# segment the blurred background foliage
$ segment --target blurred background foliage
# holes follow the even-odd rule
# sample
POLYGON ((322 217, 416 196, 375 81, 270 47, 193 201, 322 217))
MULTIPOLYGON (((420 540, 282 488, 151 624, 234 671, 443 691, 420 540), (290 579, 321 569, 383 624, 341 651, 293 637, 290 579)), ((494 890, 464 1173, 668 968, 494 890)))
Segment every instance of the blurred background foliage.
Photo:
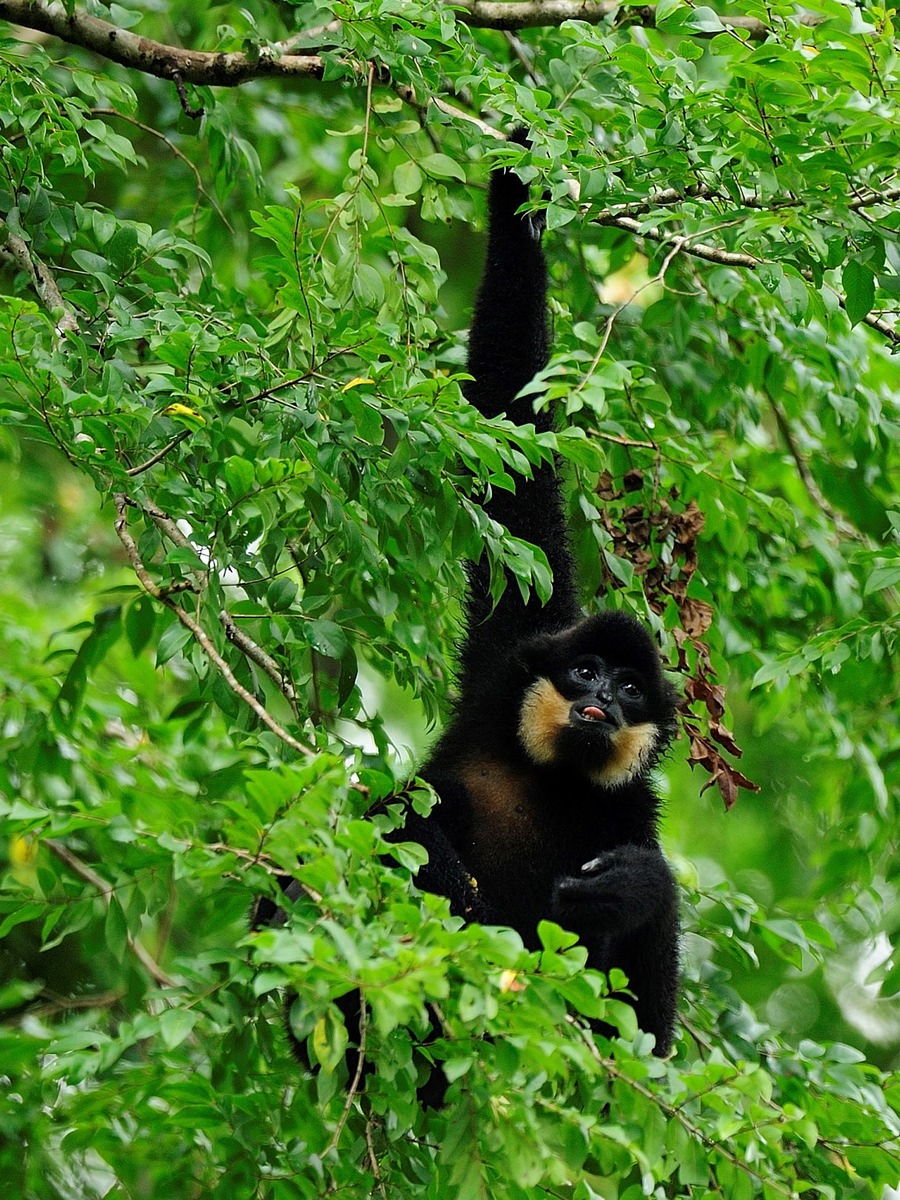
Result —
POLYGON ((891 8, 822 0, 801 21, 790 3, 607 9, 602 20, 508 31, 479 27, 468 9, 357 0, 344 4, 90 6, 95 15, 164 43, 265 59, 274 44, 320 55, 323 78, 255 78, 238 87, 177 86, 37 32, 8 27, 0 49, 0 594, 2 702, 0 960, 0 1173, 17 1197, 410 1195, 444 1197, 881 1195, 899 1180, 896 1068, 899 1036, 897 588, 900 584, 896 316, 899 295, 897 61, 891 8), (371 804, 406 787, 447 706, 465 557, 488 551, 524 585, 547 586, 543 561, 485 521, 478 496, 556 448, 564 459, 586 602, 627 606, 651 621, 692 705, 662 778, 665 843, 685 888, 685 1025, 674 1060, 656 1064, 625 1013, 615 1051, 565 1018, 604 1002, 563 936, 550 929, 540 962, 497 931, 457 930, 441 904, 409 891, 414 847, 392 868, 377 853, 391 816, 362 821, 371 804), (491 162, 503 160, 546 189, 555 353, 538 389, 565 414, 556 439, 481 420, 460 397, 466 327, 483 251, 484 188, 491 162), (439 1003, 451 1102, 439 1113, 417 1107, 415 1041, 429 1028, 424 1003, 439 1003), (363 1097, 344 1089, 345 1028, 333 1001, 360 986, 368 1002, 370 1077, 363 1097), (248 935, 250 904, 301 858, 306 892, 285 928, 248 935), (280 987, 295 987, 294 1032, 309 1039, 316 1074, 292 1064, 280 1026, 280 987), (530 154, 491 136, 523 121, 533 130, 530 154))

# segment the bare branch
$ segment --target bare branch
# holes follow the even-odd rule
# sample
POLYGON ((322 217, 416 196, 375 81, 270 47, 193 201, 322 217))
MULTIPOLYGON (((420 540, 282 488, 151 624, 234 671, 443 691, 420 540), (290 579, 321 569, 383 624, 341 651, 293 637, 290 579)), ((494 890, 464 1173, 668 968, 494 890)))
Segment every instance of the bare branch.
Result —
POLYGON ((506 141, 506 135, 493 127, 474 114, 468 113, 438 96, 430 95, 421 100, 417 98, 414 88, 408 84, 394 84, 394 90, 398 97, 417 111, 423 119, 423 125, 429 102, 450 117, 470 123, 479 129, 483 135, 506 141))
POLYGON ((191 120, 200 120, 205 114, 205 109, 201 106, 197 107, 193 107, 190 103, 182 76, 180 71, 172 71, 172 77, 179 99, 183 111, 191 120))
POLYGON ((126 474, 131 477, 136 476, 151 468, 165 458, 173 449, 190 435, 191 430, 183 430, 166 445, 143 463, 127 469, 126 474))
POLYGON ((729 251, 705 243, 692 241, 681 234, 666 232, 656 228, 644 228, 642 223, 632 217, 612 214, 598 219, 595 223, 618 228, 661 245, 676 246, 684 253, 722 265, 741 267, 747 269, 757 269, 764 261, 752 255, 729 251))
POLYGON ((92 115, 113 117, 126 122, 163 142, 168 148, 193 174, 198 192, 214 209, 230 233, 234 233, 232 225, 213 195, 208 192, 203 185, 201 174, 195 164, 162 132, 130 115, 111 108, 93 108, 92 115))
POLYGON ((26 272, 40 301, 52 316, 57 318, 56 331, 59 338, 63 339, 66 333, 79 331, 78 321, 72 308, 65 302, 54 279, 47 268, 32 253, 24 240, 6 228, 4 234, 4 241, 0 249, 13 260, 20 269, 26 272))
POLYGON ((359 1025, 359 1038, 356 1067, 346 1098, 342 1112, 329 1143, 322 1155, 323 1159, 328 1157, 338 1146, 342 1132, 352 1109, 353 1103, 358 1092, 362 1076, 365 1061, 368 1014, 364 993, 360 992, 359 997, 360 1016, 359 1025))
MULTIPOLYGON (((113 889, 111 885, 79 858, 62 843, 53 838, 44 838, 41 843, 76 875, 95 889, 107 908, 111 906, 113 889)), ((165 972, 142 945, 132 937, 131 933, 126 933, 126 942, 128 947, 143 967, 159 986, 174 987, 179 986, 176 980, 165 972)))
MULTIPOLYGON (((675 206, 687 200, 717 200, 725 204, 771 212, 808 206, 810 199, 787 195, 761 198, 748 188, 738 188, 736 196, 732 189, 716 188, 706 184, 694 184, 684 189, 668 188, 650 194, 646 200, 623 202, 593 215, 591 219, 598 224, 615 224, 623 217, 634 217, 645 215, 657 208, 675 206)), ((847 207, 854 211, 881 205, 893 205, 900 196, 900 186, 894 186, 883 191, 867 189, 848 202, 847 207)))
POLYGON ((834 510, 823 495, 804 458, 785 414, 772 395, 767 390, 766 395, 780 432, 794 461, 800 478, 812 502, 835 527, 840 534, 850 538, 860 538, 860 532, 845 520, 839 513, 834 510))
POLYGON ((75 996, 61 996, 45 988, 40 992, 40 1002, 29 1006, 28 1011, 36 1015, 53 1015, 61 1012, 96 1009, 113 1007, 127 995, 127 989, 119 988, 106 991, 75 996))

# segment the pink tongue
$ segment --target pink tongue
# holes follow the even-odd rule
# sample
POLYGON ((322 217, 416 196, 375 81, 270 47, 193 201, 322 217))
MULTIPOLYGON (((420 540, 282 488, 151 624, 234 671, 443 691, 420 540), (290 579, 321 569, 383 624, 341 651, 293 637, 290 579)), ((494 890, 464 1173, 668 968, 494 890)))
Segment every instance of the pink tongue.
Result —
POLYGON ((582 710, 582 715, 592 719, 601 720, 605 720, 605 713, 600 709, 590 705, 582 710))

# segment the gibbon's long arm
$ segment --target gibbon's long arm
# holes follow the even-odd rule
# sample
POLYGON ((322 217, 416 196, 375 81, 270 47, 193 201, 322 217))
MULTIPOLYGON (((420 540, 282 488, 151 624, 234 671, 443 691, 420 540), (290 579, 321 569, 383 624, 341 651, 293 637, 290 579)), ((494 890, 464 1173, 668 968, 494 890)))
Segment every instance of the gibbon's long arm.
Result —
MULTIPOLYGON (((516 212, 529 199, 529 187, 510 171, 497 169, 491 176, 489 195, 489 235, 485 267, 474 310, 467 367, 474 380, 465 386, 466 397, 485 417, 504 414, 517 424, 533 423, 540 432, 550 429, 552 419, 546 409, 535 416, 531 395, 516 400, 517 393, 546 365, 550 351, 546 300, 547 272, 541 241, 544 214, 516 212)), ((545 606, 533 596, 524 604, 515 581, 508 577, 506 592, 492 613, 489 591, 489 568, 485 557, 471 570, 468 603, 468 637, 462 653, 463 677, 470 665, 483 674, 485 659, 509 653, 509 645, 538 632, 554 632, 573 624, 580 616, 562 501, 553 463, 537 468, 532 478, 516 477, 515 495, 495 487, 485 509, 515 536, 542 548, 553 572, 553 594, 545 606)))

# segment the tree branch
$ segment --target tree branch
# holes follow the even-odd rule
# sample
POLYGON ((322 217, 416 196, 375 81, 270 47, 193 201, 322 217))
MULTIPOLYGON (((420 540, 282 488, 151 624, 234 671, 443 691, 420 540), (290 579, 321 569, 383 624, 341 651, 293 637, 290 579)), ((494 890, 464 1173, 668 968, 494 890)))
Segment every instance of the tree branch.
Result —
POLYGON ((40 301, 52 316, 57 317, 56 332, 61 341, 68 332, 78 332, 79 326, 74 312, 64 299, 53 277, 48 270, 31 252, 27 243, 17 235, 5 228, 2 235, 3 242, 0 248, 15 264, 29 276, 32 285, 40 301))
MULTIPOLYGON (((255 54, 193 51, 148 39, 88 14, 49 6, 45 0, 0 0, 0 19, 40 31, 99 54, 123 66, 179 83, 234 87, 252 79, 267 77, 322 77, 325 61, 316 53, 293 54, 299 34, 255 54)), ((454 0, 458 19, 471 27, 512 31, 537 27, 555 27, 570 19, 597 24, 621 13, 626 20, 652 28, 656 23, 654 6, 624 6, 616 0, 514 0, 508 3, 491 0, 454 0)), ((752 40, 763 40, 771 31, 771 27, 758 18, 721 15, 723 28, 742 32, 752 40)), ((823 19, 815 14, 796 14, 796 23, 812 27, 823 19)), ((334 22, 320 28, 324 36, 333 29, 334 22)), ((696 37, 712 37, 713 33, 697 32, 696 37)))
POLYGON ((150 576, 140 557, 136 544, 128 528, 127 517, 128 498, 119 492, 114 498, 117 515, 115 529, 137 576, 147 592, 168 609, 192 634, 206 656, 217 668, 231 689, 281 741, 304 756, 311 757, 315 755, 315 751, 297 740, 272 717, 267 710, 237 679, 228 664, 218 651, 205 631, 196 619, 174 602, 164 589, 158 586, 150 576))
POLYGON ((134 477, 153 467, 165 458, 175 448, 190 435, 191 430, 183 430, 173 439, 143 463, 127 469, 125 474, 130 477, 134 477))
POLYGON ((141 36, 84 13, 74 11, 70 17, 62 7, 52 9, 42 0, 0 0, 0 18, 55 36, 69 43, 92 51, 123 66, 166 79, 180 78, 184 82, 214 86, 236 86, 252 79, 277 76, 302 77, 320 77, 324 70, 324 60, 316 54, 297 55, 264 49, 256 56, 240 52, 223 53, 194 51, 168 45, 141 36))
MULTIPOLYGON (((52 838, 44 838, 41 843, 76 875, 95 889, 98 893, 107 909, 111 906, 112 886, 66 847, 64 844, 52 838)), ((131 951, 154 981, 162 987, 175 987, 179 986, 176 980, 165 972, 141 944, 126 932, 126 943, 131 951)))
POLYGON ((193 174, 199 194, 211 205, 230 233, 235 233, 223 210, 214 197, 204 188, 200 172, 195 164, 162 132, 130 115, 111 108, 93 108, 92 115, 113 117, 126 122, 163 142, 174 156, 180 160, 193 174))
POLYGON ((295 718, 299 718, 298 702, 296 692, 290 679, 282 673, 276 661, 244 631, 239 627, 230 613, 223 609, 219 615, 228 638, 241 652, 264 671, 288 701, 295 718))
MULTIPOLYGON (((620 218, 642 216, 658 208, 675 206, 687 200, 709 200, 767 212, 776 212, 782 209, 801 208, 808 204, 809 200, 786 195, 761 199, 750 189, 738 187, 736 196, 731 190, 715 187, 705 184, 695 184, 683 189, 667 188, 650 194, 646 200, 627 201, 594 214, 591 219, 597 224, 617 224, 620 218)), ((881 205, 893 205, 900 196, 900 186, 895 185, 882 191, 867 188, 847 203, 848 210, 856 211, 881 205)))
MULTIPOLYGON (((509 2, 490 0, 454 0, 454 7, 459 10, 459 20, 473 27, 514 31, 527 28, 557 26, 568 20, 577 20, 592 24, 598 24, 621 13, 625 20, 648 27, 655 27, 656 20, 654 5, 627 7, 616 0, 516 0, 509 2)), ((772 26, 754 17, 719 15, 724 28, 745 32, 751 40, 763 40, 771 31, 772 26)), ((815 14, 796 14, 797 24, 808 26, 819 24, 823 18, 815 14)), ((698 33, 699 37, 715 35, 698 33)))
POLYGON ((832 508, 821 491, 804 458, 785 414, 772 395, 767 390, 766 395, 780 432, 793 459, 802 483, 811 501, 835 527, 840 534, 852 538, 859 538, 861 533, 832 508))
POLYGON ((413 87, 408 84, 394 84, 394 90, 398 97, 417 111, 425 125, 425 115, 429 102, 434 104, 438 109, 452 118, 468 122, 476 126, 483 135, 492 137, 497 139, 506 140, 506 135, 493 127, 476 115, 468 113, 438 96, 430 94, 423 100, 419 100, 413 87))
MULTIPOLYGON (((692 241, 690 236, 664 231, 657 228, 643 228, 642 223, 631 217, 610 212, 595 218, 594 223, 617 228, 664 246, 677 246, 679 252, 717 264, 753 270, 768 264, 764 260, 749 254, 731 251, 705 243, 692 241)), ((900 346, 900 331, 882 317, 870 312, 861 319, 862 323, 877 331, 895 346, 900 346)), ((842 309, 846 309, 846 298, 833 288, 829 288, 842 309)), ((797 268, 800 275, 809 282, 814 280, 813 272, 805 268, 797 268)))

